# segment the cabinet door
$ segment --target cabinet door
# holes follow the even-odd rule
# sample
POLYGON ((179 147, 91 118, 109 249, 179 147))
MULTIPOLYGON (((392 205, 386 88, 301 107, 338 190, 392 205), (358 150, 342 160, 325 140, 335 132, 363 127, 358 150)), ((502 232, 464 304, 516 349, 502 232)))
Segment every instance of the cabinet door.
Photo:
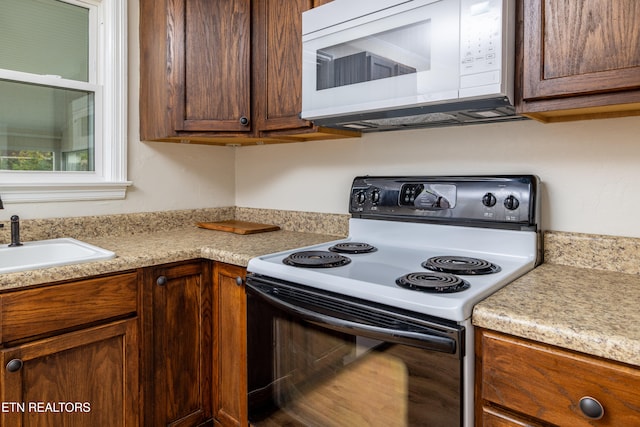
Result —
POLYGON ((306 127, 311 128, 312 123, 299 118, 302 105, 302 13, 313 6, 313 0, 262 0, 254 2, 254 54, 255 58, 254 81, 257 126, 260 131, 273 131, 306 127))
POLYGON ((149 140, 173 137, 179 134, 214 131, 229 132, 248 132, 252 129, 248 120, 251 116, 250 89, 250 0, 140 0, 141 88, 140 102, 141 130, 141 139, 149 140))
MULTIPOLYGON (((631 92, 640 89, 640 22, 640 3, 635 0, 606 1, 594 0, 567 1, 561 0, 526 0, 521 3, 523 8, 522 79, 522 101, 550 100, 557 99, 554 103, 548 104, 546 109, 591 107, 640 101, 640 94, 631 92)), ((531 106, 534 111, 541 107, 531 106)), ((528 111, 525 104, 523 111, 528 111)))
POLYGON ((0 425, 17 427, 38 426, 60 426, 73 427, 96 426, 139 426, 138 412, 138 358, 137 319, 129 319, 36 341, 0 351, 3 372, 0 376, 0 401, 5 405, 12 404, 0 411, 0 425))
POLYGON ((249 123, 244 121, 251 117, 250 102, 250 0, 185 0, 174 10, 176 14, 173 28, 175 39, 175 66, 184 65, 184 74, 174 76, 179 79, 172 82, 178 94, 176 115, 176 129, 187 131, 251 131, 249 123), (180 50, 181 46, 184 57, 181 59, 180 50), (183 93, 178 92, 182 87, 183 93))
POLYGON ((215 378, 216 390, 214 408, 217 424, 223 426, 246 426, 248 422, 247 406, 246 311, 246 298, 244 286, 237 283, 238 278, 244 279, 247 271, 241 267, 220 263, 216 263, 214 268, 215 316, 215 345, 214 354, 215 378))
POLYGON ((212 418, 211 403, 212 399, 211 382, 212 360, 212 324, 211 309, 212 305, 209 266, 208 262, 191 262, 150 268, 145 271, 143 308, 144 330, 143 367, 145 378, 145 425, 195 426, 212 418))

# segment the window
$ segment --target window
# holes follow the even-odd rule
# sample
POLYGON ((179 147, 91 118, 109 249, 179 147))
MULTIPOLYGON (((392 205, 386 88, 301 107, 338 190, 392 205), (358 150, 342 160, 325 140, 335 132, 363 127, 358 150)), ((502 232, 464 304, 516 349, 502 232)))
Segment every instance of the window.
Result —
POLYGON ((6 202, 114 199, 124 197, 127 185, 126 171, 126 0, 0 0, 0 193, 6 202))

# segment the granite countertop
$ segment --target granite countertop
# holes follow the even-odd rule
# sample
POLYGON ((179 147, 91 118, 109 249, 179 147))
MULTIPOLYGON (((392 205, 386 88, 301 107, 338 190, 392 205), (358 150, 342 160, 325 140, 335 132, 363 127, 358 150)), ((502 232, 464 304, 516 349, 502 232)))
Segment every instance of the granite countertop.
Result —
MULTIPOLYGON (((200 218, 189 217, 179 222, 182 226, 171 223, 168 227, 155 224, 147 230, 140 230, 140 222, 148 224, 150 219, 126 216, 118 219, 122 222, 135 222, 135 231, 127 230, 109 235, 93 235, 87 228, 81 233, 69 236, 112 251, 116 253, 116 257, 108 260, 76 264, 11 273, 0 274, 0 292, 25 288, 31 286, 103 274, 120 272, 138 268, 180 261, 203 258, 246 267, 249 260, 254 257, 270 253, 312 245, 343 238, 342 218, 338 218, 339 227, 330 226, 311 228, 313 232, 286 230, 243 235, 200 228, 195 225, 200 218)), ((27 238, 24 241, 60 237, 57 235, 33 235, 31 239, 27 238)), ((38 229, 52 229, 51 224, 38 224, 38 229)), ((309 223, 308 218, 303 216, 300 220, 305 224, 309 223)), ((83 220, 83 227, 88 223, 92 227, 91 221, 83 220)), ((161 224, 168 224, 167 218, 162 218, 161 224)), ((318 225, 322 220, 313 221, 312 225, 318 225)), ((207 212, 207 220, 211 220, 211 212, 207 212)), ((213 220, 229 219, 224 217, 213 220)), ((73 225, 65 224, 68 229, 73 225)))
POLYGON ((485 328, 633 365, 640 367, 640 285, 638 239, 576 234, 572 236, 562 233, 546 233, 545 238, 545 263, 476 305, 473 312, 473 324, 485 328))
POLYGON ((203 258, 242 266, 246 266, 249 260, 254 257, 274 252, 321 243, 340 238, 336 236, 280 230, 272 232, 242 235, 218 231, 201 229, 194 226, 160 232, 112 237, 82 239, 88 243, 116 252, 116 257, 108 260, 48 268, 12 273, 0 274, 0 291, 10 290, 45 283, 129 270, 137 268, 199 258, 203 258))

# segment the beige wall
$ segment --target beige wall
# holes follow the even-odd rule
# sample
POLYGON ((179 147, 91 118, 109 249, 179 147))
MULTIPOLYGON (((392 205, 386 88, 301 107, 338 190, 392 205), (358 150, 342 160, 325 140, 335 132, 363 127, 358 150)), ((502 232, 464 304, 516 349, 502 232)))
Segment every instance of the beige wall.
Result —
POLYGON ((237 151, 236 205, 244 207, 347 213, 348 189, 353 177, 359 174, 379 175, 410 174, 491 174, 530 173, 538 175, 544 184, 543 205, 543 225, 544 229, 631 236, 640 237, 639 213, 640 209, 640 117, 548 124, 531 121, 369 134, 360 139, 268 146, 246 147, 237 151))

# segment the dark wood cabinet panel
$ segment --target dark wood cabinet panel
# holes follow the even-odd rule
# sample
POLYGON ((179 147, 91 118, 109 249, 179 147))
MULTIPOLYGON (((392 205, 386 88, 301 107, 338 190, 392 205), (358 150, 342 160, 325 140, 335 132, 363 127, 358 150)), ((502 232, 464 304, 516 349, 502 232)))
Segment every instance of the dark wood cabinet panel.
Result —
POLYGON ((140 127, 141 139, 150 140, 197 137, 200 132, 249 132, 251 127, 240 124, 241 116, 250 116, 250 0, 140 0, 140 43, 141 47, 140 80, 140 127))
POLYGON ((71 329, 78 329, 83 326, 113 318, 135 315, 137 308, 138 277, 136 273, 128 273, 77 281, 39 288, 16 291, 0 295, 1 314, 0 319, 0 342, 4 343, 58 333, 71 329))
POLYGON ((144 272, 143 297, 143 361, 144 407, 145 425, 195 426, 212 419, 212 391, 211 384, 212 362, 212 300, 210 263, 205 261, 195 261, 148 268, 144 272))
POLYGON ((35 341, 0 351, 0 357, 3 369, 0 375, 0 401, 5 402, 14 402, 25 406, 11 411, 0 411, 0 426, 62 426, 73 427, 96 426, 139 426, 138 358, 137 319, 128 319, 35 341))
POLYGON ((313 128, 312 123, 299 118, 302 102, 302 27, 301 14, 312 7, 312 0, 290 0, 285 2, 277 0, 254 1, 255 55, 260 66, 255 69, 255 97, 258 108, 257 127, 263 131, 280 130, 300 128, 313 128))
POLYGON ((485 427, 548 427, 549 425, 544 423, 540 423, 532 420, 520 417, 502 409, 498 409, 487 406, 482 406, 481 413, 477 417, 478 421, 475 424, 485 427))
POLYGON ((584 0, 569 2, 558 0, 519 0, 521 36, 518 74, 521 74, 521 94, 516 106, 518 112, 543 121, 558 121, 572 119, 634 115, 640 114, 640 22, 637 18, 640 14, 640 4, 634 0, 607 2, 596 0, 584 0))
MULTIPOLYGON (((177 55, 173 66, 177 69, 184 65, 184 79, 175 83, 175 90, 184 89, 183 102, 182 108, 177 108, 176 113, 184 116, 183 125, 176 130, 193 131, 222 131, 249 132, 251 127, 240 122, 242 117, 251 117, 250 92, 250 10, 251 2, 247 0, 221 0, 217 1, 203 0, 186 0, 172 3, 178 18, 173 28, 175 34, 180 27, 184 36, 184 59, 177 55), (184 16, 177 15, 184 10, 184 16)), ((175 52, 179 51, 179 41, 176 40, 175 52)))
POLYGON ((214 334, 215 338, 214 359, 215 373, 214 377, 215 389, 214 410, 217 425, 228 427, 243 427, 248 425, 247 403, 247 387, 246 306, 246 298, 244 285, 237 282, 239 277, 243 282, 246 275, 246 268, 222 263, 216 263, 214 267, 214 283, 215 319, 214 334))
POLYGON ((483 416, 477 418, 479 425, 493 426, 510 425, 555 425, 585 427, 596 425, 603 426, 623 426, 640 425, 640 369, 594 357, 577 353, 499 333, 478 329, 476 333, 476 355, 478 362, 476 366, 476 389, 477 413, 483 416), (604 415, 596 422, 586 416, 580 408, 580 402, 584 397, 600 403, 604 415))

